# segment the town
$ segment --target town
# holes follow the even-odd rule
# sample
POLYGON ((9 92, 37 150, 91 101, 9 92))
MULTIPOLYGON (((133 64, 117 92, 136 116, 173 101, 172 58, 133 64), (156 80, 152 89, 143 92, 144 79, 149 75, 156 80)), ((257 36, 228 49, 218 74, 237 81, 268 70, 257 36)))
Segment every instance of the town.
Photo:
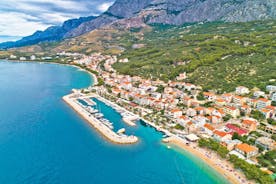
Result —
POLYGON ((75 53, 66 53, 64 52, 57 55, 62 56, 78 56, 71 60, 71 64, 78 66, 92 73, 97 80, 97 84, 81 91, 84 94, 94 93, 117 104, 139 116, 144 120, 153 123, 158 130, 166 130, 180 139, 187 140, 190 142, 198 142, 198 146, 210 148, 222 155, 233 155, 249 164, 257 165, 263 171, 274 177, 276 171, 275 164, 275 160, 269 160, 267 154, 275 153, 276 143, 276 85, 270 85, 266 86, 266 91, 261 91, 258 89, 249 89, 244 86, 237 86, 235 91, 228 93, 218 94, 214 91, 203 91, 201 87, 190 83, 184 82, 187 77, 186 73, 182 73, 173 81, 164 82, 160 80, 146 79, 137 76, 121 75, 111 66, 117 62, 128 62, 127 58, 118 60, 117 56, 103 55, 100 53, 95 53, 88 56, 75 53), (218 144, 217 149, 207 144, 218 144), (224 153, 219 151, 220 146, 225 149, 224 153))

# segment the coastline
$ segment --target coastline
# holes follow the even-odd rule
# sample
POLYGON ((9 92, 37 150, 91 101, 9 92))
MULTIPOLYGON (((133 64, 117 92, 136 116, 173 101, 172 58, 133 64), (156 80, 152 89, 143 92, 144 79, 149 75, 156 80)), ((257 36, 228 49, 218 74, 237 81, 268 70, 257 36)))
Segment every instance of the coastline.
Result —
MULTIPOLYGON (((190 145, 191 146, 187 146, 183 141, 183 140, 176 137, 174 137, 173 134, 169 131, 165 129, 161 128, 153 123, 146 120, 141 117, 138 117, 147 124, 154 128, 158 131, 163 133, 169 136, 173 136, 173 137, 168 137, 171 138, 168 142, 168 144, 172 144, 188 152, 194 156, 200 159, 205 163, 211 167, 219 174, 231 183, 249 183, 253 183, 246 180, 244 182, 239 180, 237 175, 236 177, 233 173, 232 173, 218 166, 216 162, 213 160, 209 158, 205 155, 201 153, 198 149, 194 148, 190 145)), ((138 139, 134 142, 129 143, 129 142, 126 143, 118 141, 115 140, 103 131, 92 121, 81 112, 82 111, 75 108, 73 107, 71 103, 66 100, 67 95, 63 97, 63 100, 75 111, 91 125, 105 138, 114 143, 119 144, 132 144, 138 141, 138 139)), ((75 67, 88 73, 93 79, 94 83, 93 85, 97 84, 97 76, 94 74, 78 66, 70 64, 64 64, 55 62, 51 62, 29 61, 15 61, 7 60, 5 61, 11 62, 34 63, 51 64, 55 64, 75 67)), ((227 162, 226 165, 230 165, 232 163, 227 162)), ((238 174, 242 177, 245 177, 240 173, 238 174)), ((115 102, 114 104, 118 106, 115 102)))
POLYGON ((175 136, 173 136, 163 139, 164 144, 171 144, 176 146, 194 156, 200 159, 212 168, 228 181, 229 181, 229 183, 237 184, 244 183, 249 184, 253 184, 253 182, 247 180, 243 174, 242 173, 235 170, 232 164, 225 160, 221 159, 218 155, 210 153, 208 151, 201 148, 197 147, 197 145, 192 143, 193 144, 188 145, 181 139, 175 136), (205 151, 205 153, 202 152, 205 151))

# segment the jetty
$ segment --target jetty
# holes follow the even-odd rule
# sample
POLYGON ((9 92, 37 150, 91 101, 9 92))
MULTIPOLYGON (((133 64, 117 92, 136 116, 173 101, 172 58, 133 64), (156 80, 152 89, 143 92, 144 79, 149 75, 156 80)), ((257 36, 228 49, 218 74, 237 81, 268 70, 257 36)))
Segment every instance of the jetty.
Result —
POLYGON ((117 103, 114 103, 100 96, 95 94, 94 96, 93 94, 93 97, 98 99, 99 100, 103 102, 107 105, 111 107, 117 111, 119 113, 120 113, 124 122, 131 126, 135 126, 136 124, 134 123, 135 121, 140 119, 141 118, 137 115, 116 104, 117 103))
POLYGON ((79 96, 74 93, 73 93, 63 97, 63 100, 70 106, 88 122, 100 133, 106 138, 110 141, 119 144, 133 144, 137 142, 138 142, 138 138, 136 136, 132 135, 129 136, 124 134, 121 131, 119 134, 114 132, 111 125, 107 120, 103 119, 101 114, 86 106, 85 106, 78 102, 79 96))

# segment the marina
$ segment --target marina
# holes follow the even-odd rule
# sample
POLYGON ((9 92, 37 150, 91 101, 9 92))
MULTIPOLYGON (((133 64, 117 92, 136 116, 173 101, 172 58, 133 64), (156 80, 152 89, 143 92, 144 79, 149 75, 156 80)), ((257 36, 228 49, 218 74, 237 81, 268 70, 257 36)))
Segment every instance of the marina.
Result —
MULTIPOLYGON (((120 144, 132 144, 138 142, 138 138, 136 136, 132 135, 129 136, 124 134, 124 133, 123 129, 118 131, 118 133, 114 132, 113 130, 114 128, 112 123, 108 120, 104 118, 104 115, 97 110, 90 106, 87 106, 83 104, 79 101, 79 97, 77 94, 73 93, 71 94, 63 97, 63 100, 68 104, 85 119, 97 130, 105 137, 112 142, 120 144)), ((88 100, 88 98, 83 98, 81 99, 86 99, 85 101, 88 105, 87 101, 88 102, 92 105, 92 100, 88 100)))

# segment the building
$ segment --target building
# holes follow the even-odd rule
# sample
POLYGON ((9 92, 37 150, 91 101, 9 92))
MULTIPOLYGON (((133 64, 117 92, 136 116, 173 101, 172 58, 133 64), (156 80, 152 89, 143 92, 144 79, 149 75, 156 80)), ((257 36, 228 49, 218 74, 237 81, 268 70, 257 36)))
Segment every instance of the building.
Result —
POLYGON ((266 150, 270 150, 274 149, 276 145, 275 146, 275 141, 270 138, 266 137, 260 137, 256 139, 255 144, 265 149, 266 150))
POLYGON ((235 118, 239 116, 240 114, 240 113, 239 109, 235 108, 236 107, 227 106, 225 107, 223 108, 225 109, 223 109, 225 113, 230 115, 235 118))
POLYGON ((182 116, 182 111, 178 109, 174 109, 171 111, 171 115, 173 118, 177 118, 181 116, 182 116))
POLYGON ((251 119, 243 119, 241 123, 241 127, 249 131, 249 132, 254 131, 256 131, 257 127, 257 122, 255 120, 251 119))
POLYGON ((238 144, 241 144, 242 142, 240 140, 236 139, 232 140, 227 140, 221 144, 225 145, 228 150, 231 151, 234 149, 236 148, 234 147, 238 144))
POLYGON ((33 56, 30 56, 30 60, 33 60, 31 61, 36 60, 36 56, 35 55, 31 55, 33 56))
POLYGON ((271 101, 265 98, 262 98, 258 99, 256 108, 259 109, 265 108, 266 106, 270 106, 271 105, 271 101))
POLYGON ((10 55, 10 59, 16 59, 17 57, 18 56, 12 55, 10 55))
POLYGON ((213 135, 213 131, 216 129, 211 125, 212 124, 206 123, 203 128, 204 129, 204 133, 205 131, 208 135, 212 136, 213 135))
POLYGON ((217 130, 216 130, 212 133, 214 133, 213 136, 214 139, 219 142, 225 142, 227 140, 231 140, 232 136, 231 134, 221 131, 217 130))
POLYGON ((26 57, 20 57, 19 60, 21 61, 25 61, 26 59, 26 57))
POLYGON ((272 126, 274 125, 266 125, 265 130, 267 132, 271 134, 276 134, 276 125, 272 126))
POLYGON ((243 86, 238 86, 240 87, 236 87, 236 92, 235 90, 236 94, 240 95, 244 95, 250 93, 249 89, 248 88, 243 86))
POLYGON ((271 96, 271 100, 275 102, 276 102, 276 92, 274 92, 271 96))
POLYGON ((234 96, 233 99, 233 101, 235 104, 242 105, 246 102, 246 99, 244 97, 240 96, 234 96))
POLYGON ((236 145, 235 149, 238 153, 242 154, 245 158, 250 158, 257 155, 258 153, 258 148, 254 146, 249 145, 245 143, 241 143, 241 144, 236 145))
POLYGON ((267 87, 266 85, 266 90, 270 92, 276 92, 276 86, 274 85, 268 85, 267 87))
POLYGON ((212 101, 216 99, 216 95, 214 93, 208 92, 203 92, 203 94, 204 98, 210 101, 212 101))
POLYGON ((259 110, 264 116, 266 119, 273 117, 272 116, 272 110, 264 108, 263 108, 259 110))
POLYGON ((265 92, 261 91, 255 91, 253 94, 253 96, 258 98, 262 96, 264 97, 265 96, 265 92))
POLYGON ((225 127, 226 131, 232 133, 236 133, 241 136, 246 135, 248 132, 245 130, 244 130, 233 124, 227 124, 225 127))

